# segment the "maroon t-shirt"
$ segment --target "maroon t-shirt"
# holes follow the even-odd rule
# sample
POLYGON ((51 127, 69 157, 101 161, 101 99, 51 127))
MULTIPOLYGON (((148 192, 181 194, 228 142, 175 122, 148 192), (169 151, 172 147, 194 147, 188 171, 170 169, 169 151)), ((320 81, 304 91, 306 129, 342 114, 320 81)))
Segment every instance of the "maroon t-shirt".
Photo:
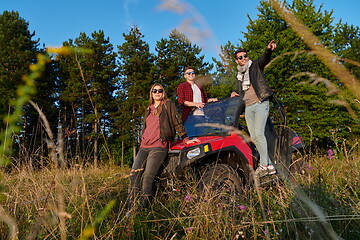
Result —
POLYGON ((162 142, 160 136, 160 127, 159 116, 154 116, 155 107, 153 103, 150 107, 150 113, 147 117, 145 121, 146 126, 143 134, 140 146, 142 148, 151 148, 158 147, 167 148, 167 142, 162 142))

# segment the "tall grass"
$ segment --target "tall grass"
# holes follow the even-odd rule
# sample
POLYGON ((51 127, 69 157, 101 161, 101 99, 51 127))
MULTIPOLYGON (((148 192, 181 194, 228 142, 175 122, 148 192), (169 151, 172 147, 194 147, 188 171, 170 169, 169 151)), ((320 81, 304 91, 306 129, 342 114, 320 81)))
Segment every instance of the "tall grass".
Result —
MULTIPOLYGON (((357 143, 350 145, 343 142, 335 146, 335 157, 328 158, 327 153, 319 150, 301 155, 304 167, 293 174, 285 181, 277 177, 262 180, 259 188, 249 187, 240 195, 231 197, 230 201, 221 201, 217 195, 199 192, 197 182, 190 177, 185 180, 173 180, 159 189, 150 209, 131 212, 130 218, 126 216, 126 201, 129 169, 112 166, 89 167, 75 166, 60 172, 55 168, 46 168, 39 171, 31 171, 25 167, 10 173, 3 172, 3 182, 5 197, 2 201, 3 205, 16 220, 19 239, 61 239, 59 216, 63 216, 65 220, 67 239, 78 239, 85 236, 94 236, 93 239, 332 239, 322 220, 326 221, 339 239, 358 239, 360 232, 358 228, 360 221, 360 176, 359 147, 357 143), (300 198, 299 193, 304 193, 316 207, 325 214, 323 219, 300 198), (64 206, 63 212, 59 210, 59 193, 56 189, 56 177, 63 196, 64 206), (103 217, 102 221, 96 220, 111 201, 115 201, 115 205, 103 217), (95 229, 87 227, 96 225, 95 229), (260 191, 260 197, 256 191, 260 191)), ((7 226, 2 223, 0 229, 0 238, 5 240, 8 236, 7 226)))
MULTIPOLYGON (((78 239, 86 227, 95 223, 97 217, 110 201, 114 200, 121 199, 124 191, 126 192, 127 186, 123 177, 125 174, 126 169, 110 168, 103 168, 99 169, 91 168, 85 169, 79 166, 59 172, 57 168, 46 168, 39 171, 29 171, 28 168, 19 169, 11 173, 4 173, 3 183, 5 187, 6 198, 3 202, 4 205, 15 218, 17 221, 20 239, 60 239, 59 229, 60 227, 60 216, 64 217, 68 236, 71 239, 78 239), (59 192, 56 188, 58 183, 65 205, 63 210, 59 209, 59 192)), ((7 232, 4 225, 0 228, 1 234, 1 239, 5 239, 7 232)))

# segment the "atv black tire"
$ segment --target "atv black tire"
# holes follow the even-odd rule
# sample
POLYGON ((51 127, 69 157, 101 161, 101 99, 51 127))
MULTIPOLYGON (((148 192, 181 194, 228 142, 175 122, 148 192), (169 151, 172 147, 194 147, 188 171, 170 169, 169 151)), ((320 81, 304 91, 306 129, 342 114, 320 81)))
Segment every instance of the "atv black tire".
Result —
POLYGON ((207 169, 203 175, 200 180, 200 190, 209 194, 213 197, 218 198, 223 202, 229 203, 234 196, 241 196, 243 191, 243 187, 242 180, 238 174, 233 168, 226 164, 217 164, 207 169))

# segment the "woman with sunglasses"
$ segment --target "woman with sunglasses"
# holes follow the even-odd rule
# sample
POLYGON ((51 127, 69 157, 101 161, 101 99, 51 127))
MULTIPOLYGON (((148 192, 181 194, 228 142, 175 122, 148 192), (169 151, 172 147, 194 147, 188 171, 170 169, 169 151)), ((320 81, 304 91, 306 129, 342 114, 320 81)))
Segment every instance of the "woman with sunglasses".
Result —
POLYGON ((200 141, 197 139, 190 140, 187 135, 178 114, 175 103, 174 103, 168 99, 165 91, 161 84, 156 83, 151 87, 150 92, 149 105, 145 112, 140 148, 135 158, 130 175, 130 180, 128 204, 129 211, 139 199, 140 206, 144 208, 148 206, 153 195, 153 182, 167 156, 169 145, 174 138, 177 132, 186 144, 194 143, 200 141))
POLYGON ((259 178, 268 175, 275 174, 276 171, 269 157, 268 152, 267 141, 265 135, 265 127, 269 112, 269 97, 273 95, 273 93, 267 83, 265 78, 264 71, 265 66, 270 62, 272 53, 277 47, 273 39, 267 46, 264 54, 258 59, 254 61, 250 60, 246 50, 244 49, 239 49, 234 53, 235 61, 238 64, 237 68, 238 72, 237 91, 232 93, 230 97, 240 96, 245 103, 245 119, 250 135, 253 140, 256 147, 259 152, 260 158, 260 166, 256 169, 255 173, 259 178))

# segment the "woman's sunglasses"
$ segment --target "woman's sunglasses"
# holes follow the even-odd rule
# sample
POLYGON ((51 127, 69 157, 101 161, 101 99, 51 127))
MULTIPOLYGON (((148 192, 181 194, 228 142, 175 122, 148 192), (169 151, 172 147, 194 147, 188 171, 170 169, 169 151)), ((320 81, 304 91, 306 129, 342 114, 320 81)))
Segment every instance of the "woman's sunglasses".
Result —
POLYGON ((247 58, 249 56, 246 54, 242 55, 244 56, 235 57, 236 59, 241 60, 244 58, 247 58))
POLYGON ((163 93, 164 90, 162 89, 152 89, 152 93, 163 93))

